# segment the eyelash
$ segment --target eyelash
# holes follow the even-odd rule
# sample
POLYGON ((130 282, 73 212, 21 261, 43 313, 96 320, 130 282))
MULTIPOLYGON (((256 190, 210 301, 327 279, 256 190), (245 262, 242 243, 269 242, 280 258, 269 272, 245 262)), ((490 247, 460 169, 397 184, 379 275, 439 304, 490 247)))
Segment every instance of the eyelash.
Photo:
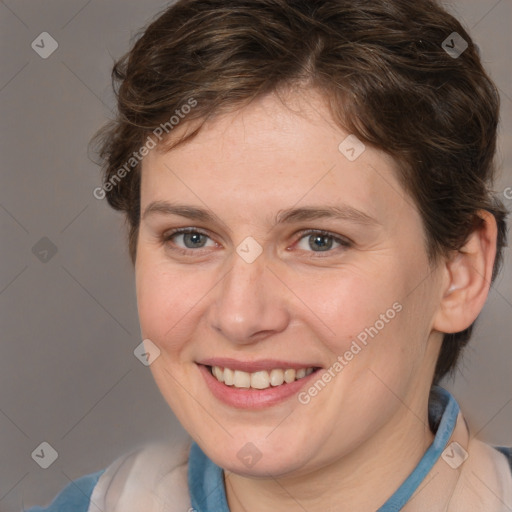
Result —
MULTIPOLYGON (((305 251, 314 254, 320 254, 324 252, 329 256, 337 249, 343 248, 347 249, 353 246, 353 243, 349 240, 345 238, 341 238, 330 232, 318 229, 308 229, 298 233, 297 243, 309 235, 314 235, 330 237, 334 242, 338 243, 340 247, 331 249, 327 251, 305 251)), ((167 232, 163 235, 162 240, 165 244, 169 244, 175 236, 182 234, 199 234, 211 238, 208 233, 196 228, 177 228, 177 229, 167 232)), ((192 249, 187 249, 179 247, 172 247, 172 250, 177 251, 184 255, 190 255, 190 254, 199 252, 204 248, 192 249)), ((325 256, 314 256, 317 257, 327 257, 325 256)))

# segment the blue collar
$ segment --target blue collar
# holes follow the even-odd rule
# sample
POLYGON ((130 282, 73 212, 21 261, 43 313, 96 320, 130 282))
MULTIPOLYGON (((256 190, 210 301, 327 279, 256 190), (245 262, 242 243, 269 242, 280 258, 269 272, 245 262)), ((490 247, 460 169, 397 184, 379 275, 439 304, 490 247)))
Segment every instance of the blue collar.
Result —
MULTIPOLYGON (((459 410, 458 404, 449 392, 439 387, 434 387, 432 395, 434 399, 429 404, 429 415, 431 422, 439 424, 434 440, 414 470, 396 491, 377 512, 399 512, 416 490, 442 454, 454 430, 459 410)), ((208 458, 195 442, 192 442, 189 458, 188 482, 192 508, 197 512, 230 512, 224 487, 223 470, 208 458)))

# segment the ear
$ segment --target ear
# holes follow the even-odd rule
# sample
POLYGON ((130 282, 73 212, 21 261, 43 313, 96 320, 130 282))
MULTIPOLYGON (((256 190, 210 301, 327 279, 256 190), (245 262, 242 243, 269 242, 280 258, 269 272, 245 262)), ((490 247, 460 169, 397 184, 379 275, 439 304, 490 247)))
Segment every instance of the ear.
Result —
POLYGON ((457 251, 441 265, 444 269, 444 275, 441 302, 434 318, 433 329, 445 333, 455 333, 465 330, 474 322, 481 311, 488 296, 496 253, 497 235, 497 224, 495 218, 491 213, 484 210, 479 210, 476 215, 482 220, 472 233, 463 247, 457 251))

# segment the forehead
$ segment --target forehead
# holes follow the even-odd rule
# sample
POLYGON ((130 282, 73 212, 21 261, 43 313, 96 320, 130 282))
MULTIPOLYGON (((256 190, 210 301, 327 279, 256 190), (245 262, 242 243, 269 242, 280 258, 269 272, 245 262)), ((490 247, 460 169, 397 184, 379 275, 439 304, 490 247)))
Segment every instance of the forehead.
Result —
MULTIPOLYGON (((235 112, 221 115, 205 123, 196 137, 168 152, 153 149, 145 158, 142 165, 142 210, 151 202, 179 197, 188 203, 199 204, 219 203, 217 207, 223 209, 231 205, 238 208, 240 216, 262 213, 262 204, 266 212, 297 204, 347 204, 377 218, 385 216, 401 208, 414 207, 396 178, 397 166, 394 160, 383 151, 363 144, 352 135, 336 125, 330 114, 324 97, 313 90, 286 95, 284 102, 274 95, 269 95, 235 112)), ((186 132, 190 128, 185 121, 178 129, 186 132)))

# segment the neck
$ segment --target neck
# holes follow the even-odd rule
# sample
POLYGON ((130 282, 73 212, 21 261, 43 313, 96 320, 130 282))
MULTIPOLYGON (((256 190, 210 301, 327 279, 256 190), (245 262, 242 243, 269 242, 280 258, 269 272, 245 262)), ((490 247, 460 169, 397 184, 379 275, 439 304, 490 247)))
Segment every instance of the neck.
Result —
POLYGON ((381 507, 413 470, 432 442, 434 437, 429 428, 426 407, 424 417, 419 417, 404 407, 400 411, 399 416, 395 417, 371 438, 352 452, 329 465, 302 475, 263 479, 252 479, 232 473, 225 472, 225 486, 230 512, 265 512, 269 510, 293 512, 317 512, 334 509, 342 511, 374 511, 381 507))

